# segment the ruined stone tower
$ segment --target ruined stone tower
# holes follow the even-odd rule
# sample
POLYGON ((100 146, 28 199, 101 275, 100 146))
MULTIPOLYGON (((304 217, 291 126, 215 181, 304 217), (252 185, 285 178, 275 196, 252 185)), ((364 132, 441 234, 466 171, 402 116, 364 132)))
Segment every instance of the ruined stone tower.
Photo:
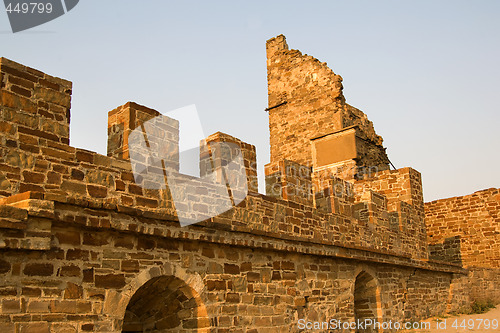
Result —
POLYGON ((268 104, 271 152, 271 164, 283 159, 290 160, 306 166, 313 166, 316 170, 335 166, 350 165, 356 169, 351 172, 353 176, 361 171, 358 167, 374 167, 379 171, 388 170, 389 161, 382 143, 382 138, 376 134, 372 124, 363 112, 347 104, 343 95, 342 78, 320 61, 297 50, 290 50, 283 34, 267 41, 268 95, 268 104))

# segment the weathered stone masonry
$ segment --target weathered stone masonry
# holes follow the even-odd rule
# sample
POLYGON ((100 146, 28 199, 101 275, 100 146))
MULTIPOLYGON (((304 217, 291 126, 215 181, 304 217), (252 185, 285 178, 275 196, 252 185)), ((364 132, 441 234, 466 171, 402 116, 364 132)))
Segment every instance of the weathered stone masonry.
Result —
MULTIPOLYGON (((268 41, 269 112, 271 133, 271 163, 265 167, 268 195, 256 194, 255 147, 223 133, 215 133, 207 140, 235 142, 242 148, 250 192, 244 201, 229 211, 197 224, 180 228, 169 189, 144 189, 135 182, 128 157, 128 137, 131 130, 158 114, 155 110, 130 102, 110 112, 108 126, 108 156, 69 146, 69 126, 71 83, 3 58, 0 62, 1 99, 0 220, 0 329, 9 332, 296 332, 299 318, 310 321, 336 319, 349 320, 368 318, 405 321, 456 309, 468 303, 466 271, 457 263, 446 263, 429 258, 420 173, 410 168, 390 170, 381 139, 363 113, 345 103, 339 77, 318 60, 287 48, 283 35, 268 41)), ((165 124, 173 143, 179 133, 175 120, 165 124)), ((172 168, 178 167, 178 151, 173 147, 169 155, 172 168)), ((216 158, 211 151, 201 151, 201 161, 216 158)), ((198 194, 202 204, 208 194, 201 187, 198 194)))
POLYGON ((470 195, 433 201, 425 204, 426 221, 431 257, 461 264, 469 270, 468 288, 472 299, 479 301, 492 301, 500 304, 500 189, 487 189, 470 195))

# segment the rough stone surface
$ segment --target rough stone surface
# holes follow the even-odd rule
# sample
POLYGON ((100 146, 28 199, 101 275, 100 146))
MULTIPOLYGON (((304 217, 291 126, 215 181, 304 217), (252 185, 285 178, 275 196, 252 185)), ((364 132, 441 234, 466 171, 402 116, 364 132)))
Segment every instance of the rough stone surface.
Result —
POLYGON ((354 107, 347 104, 343 95, 342 77, 336 74, 323 63, 311 56, 302 54, 299 50, 290 50, 283 34, 267 41, 268 103, 271 155, 271 163, 277 162, 283 159, 292 160, 303 165, 312 166, 313 161, 311 140, 319 137, 326 136, 351 126, 357 126, 359 141, 357 147, 356 166, 375 166, 382 170, 388 169, 389 162, 382 144, 382 138, 375 133, 372 122, 368 120, 365 114, 354 107))
POLYGON ((436 259, 461 264, 470 271, 468 283, 471 295, 474 300, 500 302, 500 189, 489 189, 469 195, 433 201, 425 204, 425 212, 427 231, 430 247, 430 256, 436 259))

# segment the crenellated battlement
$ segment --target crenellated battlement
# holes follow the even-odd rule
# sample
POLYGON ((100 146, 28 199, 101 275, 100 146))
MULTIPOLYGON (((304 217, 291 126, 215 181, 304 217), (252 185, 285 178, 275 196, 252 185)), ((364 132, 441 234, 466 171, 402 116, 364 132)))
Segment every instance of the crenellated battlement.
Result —
MULTIPOLYGON (((186 209, 195 206, 209 218, 203 225, 263 232, 282 237, 388 253, 411 258, 428 259, 423 219, 420 175, 412 169, 388 170, 359 178, 344 176, 353 170, 344 167, 350 163, 359 170, 354 156, 340 154, 342 169, 348 173, 340 173, 338 159, 332 164, 325 163, 308 166, 284 159, 266 166, 266 196, 257 194, 256 161, 255 147, 229 135, 220 132, 207 137, 206 142, 230 142, 241 148, 249 193, 241 204, 222 214, 212 210, 217 200, 223 199, 226 188, 206 187, 203 180, 179 174, 179 125, 177 121, 161 115, 158 111, 130 102, 108 112, 108 156, 68 146, 70 93, 71 83, 42 73, 2 58, 2 124, 8 130, 3 132, 0 189, 4 197, 25 192, 42 193, 50 201, 65 203, 89 202, 91 206, 126 212, 167 220, 178 220, 176 205, 168 186, 156 188, 147 185, 147 177, 134 175, 130 162, 129 138, 133 130, 155 118, 154 135, 165 137, 167 143, 162 152, 167 167, 177 172, 175 180, 194 181, 198 189, 196 193, 184 193, 186 209), (63 117, 56 117, 63 107, 67 107, 63 117), (191 196, 199 197, 194 203, 186 199, 191 196)), ((356 153, 360 136, 359 126, 346 128, 353 146, 346 145, 346 130, 340 130, 341 135, 326 135, 322 147, 313 142, 316 159, 323 161, 320 156, 329 154, 329 144, 343 144, 356 153)), ((201 176, 214 171, 216 165, 227 165, 230 154, 202 144, 200 148, 200 164, 201 176)))
MULTIPOLYGON (((309 209, 320 222, 316 228, 320 232, 328 232, 329 224, 339 233, 329 240, 348 246, 359 246, 372 249, 378 249, 395 251, 400 255, 416 258, 428 258, 426 231, 423 216, 423 201, 420 174, 411 168, 405 168, 397 170, 388 170, 373 174, 365 179, 347 181, 333 175, 326 177, 323 172, 316 174, 310 168, 288 160, 266 166, 266 188, 268 196, 295 203, 309 209)), ((314 231, 308 231, 307 222, 299 225, 294 230, 304 230, 303 234, 314 234, 314 231)))

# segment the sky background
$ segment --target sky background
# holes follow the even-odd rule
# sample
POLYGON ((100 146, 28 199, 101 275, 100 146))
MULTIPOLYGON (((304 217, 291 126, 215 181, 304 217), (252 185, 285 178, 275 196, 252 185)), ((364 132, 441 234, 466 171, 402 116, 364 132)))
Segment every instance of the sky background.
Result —
POLYGON ((269 162, 269 132, 268 127, 265 41, 279 34, 284 34, 290 47, 318 58, 343 77, 344 92, 347 102, 365 112, 383 139, 390 159, 397 168, 411 166, 422 173, 425 201, 467 194, 487 188, 500 187, 499 163, 500 117, 498 98, 500 94, 500 1, 267 1, 180 1, 82 0, 73 10, 58 19, 24 32, 12 34, 5 10, 0 10, 0 55, 20 63, 73 82, 70 145, 106 154, 107 134, 107 112, 129 101, 134 101, 163 113, 195 103, 206 136, 220 130, 257 146, 259 176, 263 176, 263 165, 269 162))

